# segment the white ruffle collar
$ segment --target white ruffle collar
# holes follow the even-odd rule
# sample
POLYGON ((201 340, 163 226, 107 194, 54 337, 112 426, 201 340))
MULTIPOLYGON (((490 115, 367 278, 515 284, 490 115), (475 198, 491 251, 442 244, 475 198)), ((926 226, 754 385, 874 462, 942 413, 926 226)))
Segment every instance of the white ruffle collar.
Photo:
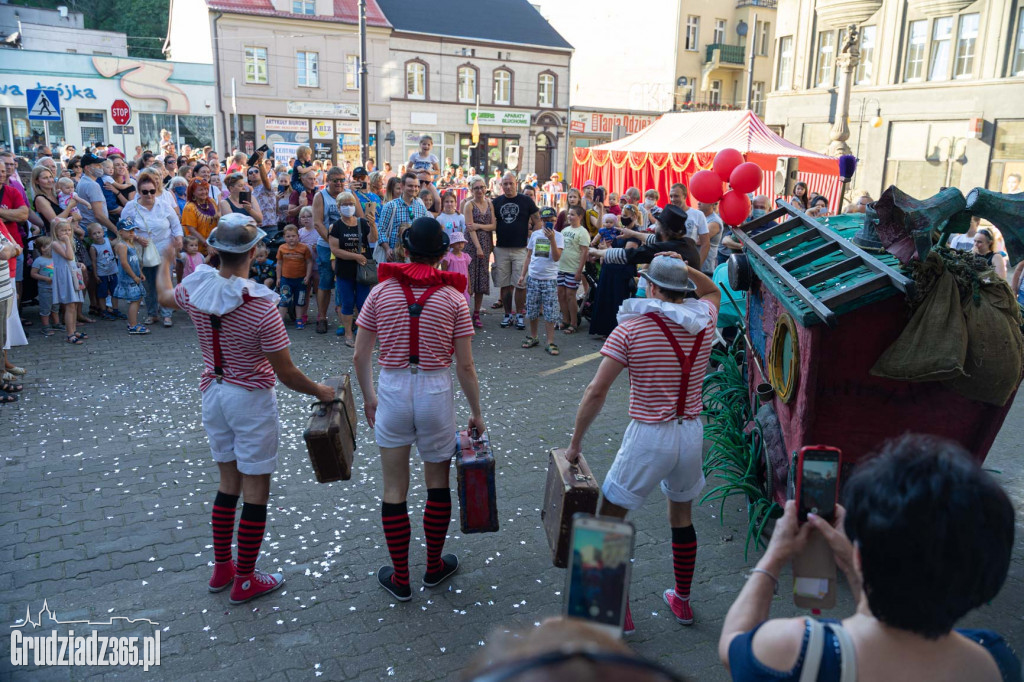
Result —
POLYGON ((710 321, 711 317, 706 304, 694 299, 688 299, 681 303, 675 303, 649 298, 632 298, 624 300, 618 312, 617 317, 619 325, 629 319, 651 312, 659 312, 669 319, 680 325, 689 333, 696 334, 705 329, 710 321))
POLYGON ((276 305, 280 299, 279 295, 265 286, 254 281, 233 276, 229 278, 222 277, 216 269, 206 264, 200 264, 194 272, 182 280, 182 284, 188 293, 190 304, 208 315, 223 315, 237 309, 243 302, 243 292, 247 292, 250 298, 263 298, 276 305))

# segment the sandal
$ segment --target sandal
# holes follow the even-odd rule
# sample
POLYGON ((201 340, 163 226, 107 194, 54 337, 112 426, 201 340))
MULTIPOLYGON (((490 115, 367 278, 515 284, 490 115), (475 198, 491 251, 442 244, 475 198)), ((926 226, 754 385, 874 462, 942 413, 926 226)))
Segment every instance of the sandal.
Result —
POLYGON ((6 369, 6 371, 14 375, 23 376, 28 372, 25 369, 17 366, 13 366, 6 369))
POLYGON ((472 314, 472 323, 474 327, 478 329, 483 328, 483 325, 480 316, 478 312, 472 314))
POLYGON ((326 319, 318 319, 316 323, 316 333, 323 334, 327 333, 328 327, 326 319))
POLYGON ((6 404, 13 403, 18 401, 18 395, 1 394, 0 397, 0 404, 6 404))
POLYGON ((66 337, 66 342, 70 344, 77 345, 84 345, 84 341, 75 335, 71 335, 66 337))
POLYGON ((73 335, 82 340, 86 340, 90 337, 86 334, 81 332, 77 332, 73 335))
POLYGON ((98 307, 94 306, 90 306, 88 311, 90 315, 99 316, 103 313, 102 312, 98 307))
POLYGON ((522 343, 521 347, 524 349, 532 348, 539 345, 539 338, 527 336, 525 340, 522 343))
POLYGON ((546 347, 546 352, 552 356, 556 356, 560 354, 558 347, 553 343, 549 343, 546 347))
POLYGON ((563 333, 567 335, 575 334, 578 330, 577 326, 568 325, 563 329, 563 333))
POLYGON ((346 346, 350 348, 354 348, 355 346, 355 340, 353 339, 345 338, 344 341, 345 346, 346 346))
POLYGON ((22 391, 24 387, 24 385, 5 382, 1 382, 0 385, 0 391, 7 393, 18 393, 22 391))
POLYGON ((504 304, 503 303, 501 299, 499 298, 496 302, 491 305, 491 309, 497 309, 502 308, 504 304))

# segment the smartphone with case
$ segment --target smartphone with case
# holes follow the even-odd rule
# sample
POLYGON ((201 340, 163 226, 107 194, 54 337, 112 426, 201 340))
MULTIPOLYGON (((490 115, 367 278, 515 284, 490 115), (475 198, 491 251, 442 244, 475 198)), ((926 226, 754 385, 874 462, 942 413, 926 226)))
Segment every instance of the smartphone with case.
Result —
MULTIPOLYGON (((842 460, 841 450, 830 446, 817 445, 803 447, 797 455, 795 495, 800 523, 806 523, 808 513, 812 513, 830 522, 834 521, 839 492, 839 482, 842 460)), ((824 537, 819 532, 812 532, 804 549, 793 561, 794 589, 794 602, 798 607, 810 609, 829 609, 835 606, 835 587, 837 572, 834 556, 824 537)))
MULTIPOLYGON (((247 163, 248 166, 254 166, 259 160, 258 154, 254 153, 248 158, 247 163)), ((266 153, 269 149, 268 145, 265 144, 260 146, 256 151, 266 153)))
POLYGON ((251 202, 251 192, 246 190, 239 193, 239 201, 243 203, 247 202, 251 202))
POLYGON ((581 620, 601 629, 616 637, 621 637, 625 617, 634 546, 635 530, 631 523, 617 519, 579 513, 574 516, 564 600, 564 614, 567 618, 581 620))

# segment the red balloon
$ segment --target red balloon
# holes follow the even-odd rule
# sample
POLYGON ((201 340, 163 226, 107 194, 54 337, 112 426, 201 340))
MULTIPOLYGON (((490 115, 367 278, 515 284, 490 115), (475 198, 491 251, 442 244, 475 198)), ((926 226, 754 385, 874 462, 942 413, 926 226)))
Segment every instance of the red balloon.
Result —
POLYGON ((756 164, 752 162, 747 162, 739 165, 732 171, 729 182, 732 189, 738 192, 745 193, 755 192, 761 184, 762 180, 762 169, 756 164))
POLYGON ((689 192, 698 202, 707 203, 713 203, 719 200, 723 193, 723 184, 720 178, 714 171, 708 170, 697 171, 690 179, 689 184, 689 192))
POLYGON ((722 150, 716 154, 713 164, 713 168, 723 182, 729 182, 732 171, 738 166, 745 162, 742 153, 735 149, 728 148, 722 150))
POLYGON ((734 227, 742 224, 747 218, 751 211, 751 202, 747 195, 734 189, 724 194, 719 204, 718 213, 726 224, 734 227))

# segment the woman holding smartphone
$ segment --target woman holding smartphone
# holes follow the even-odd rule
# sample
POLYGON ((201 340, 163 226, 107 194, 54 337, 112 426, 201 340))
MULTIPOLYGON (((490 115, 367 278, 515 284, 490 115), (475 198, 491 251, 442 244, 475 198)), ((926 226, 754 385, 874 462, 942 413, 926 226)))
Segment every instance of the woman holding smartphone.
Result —
POLYGON ((228 193, 222 196, 220 203, 220 214, 225 215, 232 213, 244 214, 254 219, 258 225, 263 223, 263 216, 258 204, 252 203, 252 190, 241 173, 233 173, 227 176, 225 183, 228 193))

